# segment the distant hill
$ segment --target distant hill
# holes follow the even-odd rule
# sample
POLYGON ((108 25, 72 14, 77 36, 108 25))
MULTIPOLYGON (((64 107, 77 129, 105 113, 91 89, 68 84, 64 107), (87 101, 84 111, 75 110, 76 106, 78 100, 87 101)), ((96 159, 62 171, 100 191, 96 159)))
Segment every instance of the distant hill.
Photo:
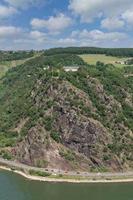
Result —
POLYGON ((65 48, 56 48, 45 50, 45 55, 62 54, 62 53, 75 54, 104 54, 110 56, 127 57, 133 57, 133 48, 106 48, 90 47, 69 47, 65 48))
POLYGON ((34 56, 35 55, 35 51, 0 51, 0 62, 5 61, 19 60, 29 58, 34 56))

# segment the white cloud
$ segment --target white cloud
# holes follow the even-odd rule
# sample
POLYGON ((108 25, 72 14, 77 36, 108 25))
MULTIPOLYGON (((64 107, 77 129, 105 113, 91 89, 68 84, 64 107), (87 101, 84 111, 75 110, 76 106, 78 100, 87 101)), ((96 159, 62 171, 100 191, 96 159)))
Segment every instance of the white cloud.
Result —
POLYGON ((49 19, 48 20, 35 18, 33 19, 32 19, 31 23, 32 27, 36 29, 40 29, 44 28, 47 29, 52 32, 53 31, 58 32, 59 30, 59 32, 63 30, 69 26, 70 26, 72 22, 71 18, 64 15, 65 14, 60 13, 60 14, 54 17, 54 16, 49 17, 49 19))
POLYGON ((30 34, 31 38, 36 39, 43 38, 41 37, 46 37, 46 34, 42 32, 38 31, 31 31, 30 34))
POLYGON ((125 33, 117 32, 105 32, 95 29, 97 30, 93 30, 89 31, 85 29, 81 31, 76 31, 72 32, 71 37, 73 38, 77 38, 81 40, 81 41, 85 40, 83 41, 87 40, 92 41, 95 43, 101 43, 106 41, 111 42, 116 42, 124 39, 128 37, 127 36, 125 33))
POLYGON ((73 38, 68 38, 70 37, 66 38, 62 38, 58 40, 57 41, 57 45, 60 46, 74 46, 78 44, 77 40, 73 38))
POLYGON ((17 8, 23 9, 31 6, 35 6, 40 4, 46 2, 46 0, 3 0, 6 2, 10 5, 17 8))
POLYGON ((19 50, 26 49, 40 49, 45 48, 45 43, 47 43, 47 41, 51 41, 47 39, 47 34, 42 32, 36 31, 32 31, 13 26, 0 26, 0 43, 1 49, 8 50, 13 49, 11 50, 16 50, 21 49, 19 50))
POLYGON ((103 16, 110 17, 116 16, 115 17, 120 15, 128 9, 132 7, 133 9, 133 1, 131 0, 107 0, 109 1, 105 0, 70 0, 69 9, 73 11, 75 14, 80 16, 81 17, 81 21, 86 22, 92 22, 93 19, 103 16))
POLYGON ((122 18, 126 21, 128 25, 133 25, 133 8, 132 10, 128 10, 122 14, 122 18))
POLYGON ((115 17, 116 18, 107 18, 101 21, 101 27, 104 28, 108 29, 109 30, 116 30, 121 28, 124 27, 124 23, 125 24, 123 20, 120 19, 115 17))
POLYGON ((59 46, 92 46, 113 47, 122 46, 123 43, 120 42, 124 40, 124 39, 128 40, 128 36, 126 34, 119 32, 104 32, 99 30, 95 30, 89 31, 85 29, 83 30, 79 30, 73 31, 69 37, 65 38, 61 38, 58 40, 54 41, 54 45, 59 46))
POLYGON ((22 31, 20 28, 12 26, 0 26, 0 39, 8 39, 6 38, 12 39, 21 35, 22 31))
POLYGON ((6 6, 0 5, 0 18, 6 18, 17 13, 17 10, 14 8, 10 6, 6 6))
POLYGON ((43 41, 47 40, 47 34, 39 31, 32 31, 29 33, 29 37, 31 40, 35 40, 39 42, 43 42, 43 41))
POLYGON ((117 41, 123 39, 127 38, 125 37, 127 36, 123 33, 117 32, 108 32, 110 33, 103 32, 99 30, 93 30, 88 33, 89 37, 95 40, 102 41, 108 40, 117 41))
POLYGON ((56 47, 63 46, 61 47, 72 46, 93 46, 114 47, 118 47, 116 46, 122 47, 123 43, 126 46, 127 43, 131 45, 132 43, 131 44, 132 39, 128 38, 126 34, 119 32, 104 32, 99 30, 95 30, 89 31, 86 29, 80 31, 80 30, 73 31, 71 34, 66 37, 60 37, 60 38, 55 35, 51 37, 50 33, 42 32, 44 31, 33 30, 23 29, 18 27, 10 26, 0 26, 0 43, 1 49, 16 49, 14 50, 21 49, 43 49, 52 47, 56 47), (126 43, 122 42, 126 40, 126 43))

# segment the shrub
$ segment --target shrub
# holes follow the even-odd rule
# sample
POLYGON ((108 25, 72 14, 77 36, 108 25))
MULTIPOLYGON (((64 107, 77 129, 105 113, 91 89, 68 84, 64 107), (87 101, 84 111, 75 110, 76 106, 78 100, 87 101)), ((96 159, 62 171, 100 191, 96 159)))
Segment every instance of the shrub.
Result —
POLYGON ((44 118, 44 122, 46 130, 48 131, 52 130, 52 128, 53 118, 49 116, 47 116, 44 118))
POLYGON ((1 153, 0 153, 3 159, 10 160, 13 158, 11 154, 9 152, 5 151, 1 151, 1 153))
POLYGON ((36 161, 36 166, 40 168, 45 167, 47 167, 48 163, 46 160, 40 160, 40 159, 36 161))
POLYGON ((76 160, 75 159, 75 153, 70 150, 67 150, 61 149, 59 153, 59 154, 67 160, 72 161, 76 160))
POLYGON ((51 173, 39 171, 31 170, 29 170, 30 175, 39 176, 46 177, 51 175, 51 173))
POLYGON ((58 132, 52 131, 50 135, 56 142, 60 142, 60 136, 58 132))

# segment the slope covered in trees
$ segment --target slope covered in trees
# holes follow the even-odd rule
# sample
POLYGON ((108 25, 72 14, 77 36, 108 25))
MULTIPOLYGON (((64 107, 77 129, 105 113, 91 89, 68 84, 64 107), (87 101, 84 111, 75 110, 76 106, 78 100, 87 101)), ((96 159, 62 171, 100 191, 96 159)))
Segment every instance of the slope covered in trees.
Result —
POLYGON ((8 71, 5 76, 1 79, 0 86, 0 155, 9 159, 16 159, 20 162, 32 165, 44 167, 50 167, 71 170, 77 169, 90 171, 95 170, 129 170, 133 168, 133 77, 124 76, 128 73, 128 66, 124 68, 116 68, 112 65, 106 65, 100 62, 93 66, 87 65, 79 56, 64 52, 66 54, 52 55, 50 56, 42 55, 28 61, 22 65, 8 71), (65 65, 80 65, 78 72, 65 72, 62 67, 65 65), (45 68, 50 65, 50 70, 45 68))
POLYGON ((45 55, 62 54, 62 53, 75 54, 103 54, 111 56, 128 57, 133 57, 133 48, 105 48, 89 47, 69 47, 67 48, 58 48, 50 49, 45 51, 45 55))
POLYGON ((29 58, 34 56, 35 52, 33 51, 0 51, 0 63, 2 61, 6 61, 19 60, 29 58))

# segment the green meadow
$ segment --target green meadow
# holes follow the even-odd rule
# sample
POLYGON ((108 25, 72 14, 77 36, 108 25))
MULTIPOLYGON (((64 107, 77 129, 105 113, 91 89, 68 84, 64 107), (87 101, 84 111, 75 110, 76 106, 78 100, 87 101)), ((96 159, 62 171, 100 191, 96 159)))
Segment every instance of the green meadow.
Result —
POLYGON ((16 60, 12 61, 1 61, 0 64, 0 78, 5 75, 5 74, 10 68, 15 67, 18 65, 22 64, 26 61, 24 60, 16 60))
POLYGON ((128 59, 126 58, 122 58, 110 56, 107 56, 103 54, 83 54, 85 55, 80 55, 80 56, 83 60, 89 64, 91 64, 95 65, 97 61, 104 62, 102 63, 109 64, 113 64, 119 67, 125 66, 121 64, 117 64, 114 62, 119 61, 125 61, 128 59))

